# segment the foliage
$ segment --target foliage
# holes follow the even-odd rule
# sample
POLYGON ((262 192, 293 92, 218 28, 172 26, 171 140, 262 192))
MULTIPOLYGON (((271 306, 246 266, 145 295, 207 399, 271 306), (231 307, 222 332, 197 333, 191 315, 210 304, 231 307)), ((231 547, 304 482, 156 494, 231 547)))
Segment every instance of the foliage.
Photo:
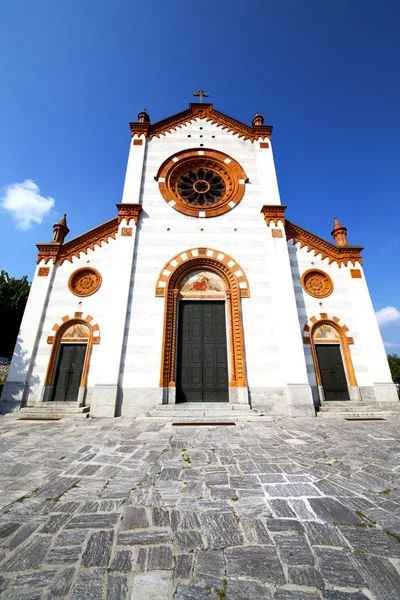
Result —
POLYGON ((30 285, 26 275, 19 279, 9 276, 7 272, 0 270, 0 321, 2 329, 2 334, 0 337, 0 356, 11 358, 18 334, 20 324, 23 314, 30 289, 30 285))
POLYGON ((391 372, 392 378, 394 382, 400 384, 400 357, 396 354, 392 354, 387 356, 389 364, 389 365, 391 372))

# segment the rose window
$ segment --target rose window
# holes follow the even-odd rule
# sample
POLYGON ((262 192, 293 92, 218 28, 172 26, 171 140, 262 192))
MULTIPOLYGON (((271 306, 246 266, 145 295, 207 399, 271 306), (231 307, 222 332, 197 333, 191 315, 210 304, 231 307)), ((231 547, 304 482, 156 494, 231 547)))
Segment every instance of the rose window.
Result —
POLYGON ((314 269, 312 269, 304 273, 302 277, 302 285, 305 290, 308 294, 317 298, 323 298, 328 296, 332 293, 333 289, 333 283, 331 279, 327 273, 314 269))
POLYGON ((224 195, 226 190, 226 186, 223 178, 216 172, 210 169, 200 168, 188 170, 180 176, 177 182, 176 187, 179 197, 193 207, 197 206, 202 207, 212 206, 220 200, 224 195))

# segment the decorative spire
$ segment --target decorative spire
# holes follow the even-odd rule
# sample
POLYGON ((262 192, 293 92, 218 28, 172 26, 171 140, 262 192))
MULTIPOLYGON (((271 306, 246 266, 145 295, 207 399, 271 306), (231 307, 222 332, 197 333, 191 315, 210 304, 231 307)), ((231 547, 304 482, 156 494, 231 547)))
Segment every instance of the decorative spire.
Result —
POLYGON ((69 230, 67 226, 66 214, 64 214, 64 215, 60 220, 58 223, 54 224, 53 229, 53 237, 52 242, 56 243, 63 244, 64 240, 66 236, 69 232, 69 230))
POLYGON ((341 225, 337 218, 338 217, 334 217, 334 226, 333 230, 331 234, 335 240, 337 246, 346 246, 348 245, 347 236, 347 229, 341 225))
POLYGON ((263 117, 256 112, 252 122, 253 127, 256 126, 263 126, 264 122, 264 117, 263 117))
POLYGON ((146 111, 146 109, 142 109, 144 110, 138 114, 138 122, 145 123, 150 123, 150 118, 146 111))

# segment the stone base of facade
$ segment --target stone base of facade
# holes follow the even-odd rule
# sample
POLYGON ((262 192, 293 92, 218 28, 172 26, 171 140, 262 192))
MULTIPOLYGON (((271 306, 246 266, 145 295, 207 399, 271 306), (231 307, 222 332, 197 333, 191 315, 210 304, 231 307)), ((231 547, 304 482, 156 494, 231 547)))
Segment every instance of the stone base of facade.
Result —
POLYGON ((17 382, 7 381, 4 385, 1 396, 0 401, 0 414, 8 414, 19 410, 21 406, 24 397, 25 389, 25 384, 22 382, 17 382))
POLYGON ((315 410, 312 390, 308 384, 287 384, 287 386, 277 387, 255 388, 250 388, 251 407, 257 409, 262 410, 266 415, 295 416, 315 416, 315 410))
POLYGON ((116 415, 117 401, 119 389, 117 385, 96 385, 93 389, 93 393, 90 406, 90 415, 94 417, 112 418, 116 415))

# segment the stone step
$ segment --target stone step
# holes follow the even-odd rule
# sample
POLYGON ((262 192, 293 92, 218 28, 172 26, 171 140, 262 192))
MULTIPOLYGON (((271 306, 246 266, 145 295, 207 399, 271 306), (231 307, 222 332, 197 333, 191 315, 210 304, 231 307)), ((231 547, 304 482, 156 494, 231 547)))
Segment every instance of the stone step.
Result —
POLYGON ((29 410, 30 411, 47 412, 45 413, 56 412, 72 412, 70 413, 79 412, 90 412, 90 406, 84 406, 80 407, 75 404, 71 405, 64 405, 61 403, 53 404, 55 403, 43 403, 42 405, 30 406, 21 407, 20 412, 29 410))
POLYGON ((346 412, 342 411, 332 412, 318 412, 317 415, 318 418, 323 418, 327 419, 331 418, 354 419, 387 419, 397 413, 393 412, 380 410, 381 411, 371 411, 367 412, 360 411, 346 412))
POLYGON ((160 411, 156 409, 152 409, 146 412, 147 417, 157 417, 172 416, 172 418, 177 418, 189 416, 191 417, 202 416, 206 416, 212 418, 216 417, 220 417, 239 418, 243 416, 259 416, 261 413, 258 411, 253 411, 249 409, 246 411, 231 411, 217 410, 211 411, 207 410, 199 411, 200 410, 192 411, 187 410, 185 411, 179 411, 175 410, 169 411, 160 411))
POLYGON ((207 403, 200 402, 196 403, 186 403, 157 405, 152 408, 162 411, 164 410, 169 411, 205 411, 203 410, 212 411, 218 410, 231 411, 246 411, 251 410, 248 404, 232 404, 227 402, 223 402, 207 403))
POLYGON ((143 413, 135 419, 139 421, 147 421, 156 420, 164 422, 181 423, 194 423, 198 424, 205 423, 209 424, 220 423, 233 423, 255 421, 259 422, 264 421, 272 422, 273 418, 269 416, 259 416, 255 414, 236 414, 228 413, 224 415, 201 415, 197 412, 191 415, 187 414, 181 416, 173 414, 154 414, 149 417, 147 413, 143 413))
POLYGON ((56 420, 66 418, 81 419, 85 419, 89 417, 90 407, 64 406, 60 403, 50 406, 22 407, 14 416, 18 419, 34 420, 38 419, 43 420, 56 420))

